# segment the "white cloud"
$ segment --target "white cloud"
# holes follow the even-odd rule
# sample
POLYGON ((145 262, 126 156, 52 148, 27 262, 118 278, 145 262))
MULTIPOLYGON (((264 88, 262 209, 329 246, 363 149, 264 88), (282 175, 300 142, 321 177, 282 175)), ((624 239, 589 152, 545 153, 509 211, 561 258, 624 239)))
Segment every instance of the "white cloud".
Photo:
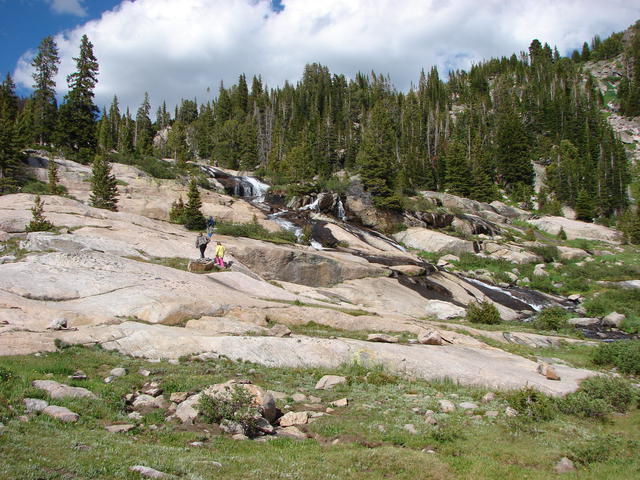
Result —
POLYGON ((45 0, 51 5, 51 9, 54 13, 61 14, 70 14, 75 15, 80 17, 84 17, 88 14, 85 8, 82 4, 84 0, 45 0))
MULTIPOLYGON (((108 105, 115 93, 123 105, 129 105, 134 113, 147 90, 155 107, 165 99, 170 107, 182 98, 194 98, 203 101, 215 94, 221 79, 228 85, 236 82, 239 74, 258 75, 271 87, 298 80, 306 63, 318 62, 329 67, 331 73, 342 73, 351 78, 359 71, 389 74, 396 87, 404 90, 417 81, 420 70, 436 65, 444 77, 449 69, 469 67, 473 61, 525 51, 534 37, 555 46, 563 53, 598 34, 603 36, 626 28, 640 16, 640 6, 626 0, 524 0, 508 2, 501 0, 284 0, 284 10, 277 14, 271 11, 268 0, 126 0, 116 8, 74 30, 59 34, 56 38, 62 59, 57 88, 66 88, 65 76, 74 70, 73 56, 77 56, 81 35, 86 33, 92 42, 101 69, 95 97, 99 106, 108 105)), ((20 83, 28 87, 32 83, 28 51, 18 64, 14 77, 20 83)))

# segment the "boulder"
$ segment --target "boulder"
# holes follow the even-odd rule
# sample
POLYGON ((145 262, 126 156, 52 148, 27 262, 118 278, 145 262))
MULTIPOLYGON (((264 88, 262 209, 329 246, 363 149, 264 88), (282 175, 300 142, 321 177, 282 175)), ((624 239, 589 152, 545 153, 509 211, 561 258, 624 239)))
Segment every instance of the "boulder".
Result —
POLYGON ((443 413, 450 413, 454 412, 456 408, 454 404, 451 401, 442 399, 438 401, 440 408, 443 413))
POLYGON ((425 345, 443 345, 443 340, 440 333, 435 330, 428 330, 418 335, 418 343, 425 345))
POLYGON ((73 387, 50 380, 36 380, 31 383, 36 388, 45 390, 52 399, 73 398, 84 398, 97 399, 98 397, 90 391, 81 387, 73 387))
POLYGON ((561 259, 570 260, 574 260, 584 258, 589 256, 589 253, 579 248, 568 247, 564 246, 559 246, 555 248, 557 248, 559 255, 561 259))
POLYGON ((66 423, 73 423, 78 421, 79 415, 64 407, 50 405, 42 410, 43 413, 56 419, 66 423))
POLYGON ((183 423, 191 424, 199 414, 197 407, 197 405, 200 399, 201 394, 189 396, 186 400, 179 404, 175 412, 175 416, 183 423))
POLYGON ((298 425, 302 425, 308 423, 309 417, 308 413, 305 410, 300 412, 288 412, 279 419, 279 423, 281 427, 286 427, 298 425))
POLYGON ((388 343, 398 343, 398 337, 390 335, 378 333, 373 333, 375 334, 369 334, 367 337, 367 341, 375 342, 388 343))
POLYGON ((25 398, 23 401, 27 413, 42 412, 49 404, 45 400, 30 398, 25 398))
POLYGON ((427 300, 424 304, 424 311, 425 315, 437 318, 439 320, 446 320, 452 318, 463 317, 467 314, 464 308, 449 302, 438 300, 427 300))
POLYGON ((474 410, 478 408, 478 406, 476 403, 472 402, 461 402, 458 406, 463 410, 474 410))
POLYGON ((339 384, 346 383, 347 379, 343 376, 331 375, 325 375, 316 383, 315 388, 317 390, 329 390, 339 384))
POLYGON ((135 425, 131 424, 119 424, 117 425, 113 425, 105 426, 105 429, 110 433, 125 433, 135 428, 135 425))
POLYGON ((205 259, 190 260, 187 268, 189 272, 196 273, 201 273, 210 272, 215 269, 215 264, 214 260, 205 258, 205 259))
POLYGON ((595 240, 615 244, 619 244, 623 238, 619 231, 600 225, 573 220, 562 217, 546 216, 539 219, 532 219, 528 222, 544 231, 553 235, 557 235, 562 227, 569 239, 583 238, 589 240, 595 240))
MULTIPOLYGON (((229 396, 232 389, 237 388, 243 389, 252 397, 252 405, 258 408, 264 418, 271 422, 275 420, 277 416, 277 412, 274 397, 267 391, 256 385, 248 383, 237 383, 234 379, 224 383, 212 385, 203 390, 202 394, 215 397, 218 396, 225 398, 229 396)), ((176 415, 182 406, 191 400, 191 398, 179 405, 176 415)), ((195 402, 189 406, 195 409, 195 402)), ((186 409, 183 413, 188 413, 186 409)))
POLYGON ((579 327, 592 327, 596 326, 600 324, 600 319, 596 318, 571 318, 567 320, 569 324, 579 327))
POLYGON ((129 468, 130 471, 138 473, 143 477, 154 479, 159 479, 170 478, 167 474, 152 468, 144 466, 137 465, 129 468))
POLYGON ((178 404, 183 402, 188 398, 189 394, 188 392, 174 392, 170 394, 170 401, 178 404))
POLYGON ((402 242, 409 247, 435 253, 453 253, 457 254, 468 253, 474 253, 474 248, 472 242, 454 237, 435 231, 417 227, 413 227, 395 234, 393 236, 398 242, 402 242))
POLYGON ((330 404, 332 407, 341 408, 348 406, 348 400, 347 398, 343 398, 341 399, 340 399, 330 402, 330 404))
POLYGON ((281 337, 287 337, 291 335, 292 333, 290 329, 285 325, 280 324, 276 324, 276 325, 269 329, 268 334, 272 336, 281 337))
POLYGON ((538 264, 534 266, 533 275, 536 276, 547 276, 549 275, 547 271, 545 269, 545 264, 538 264))
POLYGON ((156 401, 156 398, 150 395, 146 394, 139 394, 135 399, 132 405, 134 409, 139 410, 143 410, 159 408, 156 401))
POLYGON ((482 402, 485 403, 489 403, 493 401, 496 397, 495 393, 491 392, 489 392, 482 397, 482 402))
POLYGON ((117 368, 112 369, 109 373, 110 376, 117 377, 121 377, 126 375, 127 374, 127 370, 126 369, 121 367, 117 367, 117 368))
POLYGON ((554 467, 554 471, 558 474, 568 473, 569 472, 574 471, 576 470, 574 465, 572 461, 566 457, 562 457, 554 467))
POLYGON ((611 312, 602 319, 602 325, 608 327, 619 328, 623 322, 626 318, 626 315, 616 312, 611 312))

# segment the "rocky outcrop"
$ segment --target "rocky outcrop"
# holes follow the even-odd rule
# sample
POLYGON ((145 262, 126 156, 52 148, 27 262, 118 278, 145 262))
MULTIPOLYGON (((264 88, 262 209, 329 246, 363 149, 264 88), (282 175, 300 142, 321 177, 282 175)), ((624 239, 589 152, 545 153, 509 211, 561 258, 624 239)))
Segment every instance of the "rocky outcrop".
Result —
POLYGON ((435 253, 451 253, 458 254, 474 252, 473 242, 467 241, 425 228, 414 227, 394 234, 393 237, 398 241, 404 243, 408 247, 435 253))
POLYGON ((568 239, 576 239, 580 238, 601 241, 614 244, 619 244, 623 238, 619 231, 600 225, 573 220, 562 217, 546 216, 541 218, 529 220, 529 223, 544 231, 553 235, 557 235, 562 227, 568 239))
POLYGON ((233 256, 264 278, 268 280, 278 280, 305 285, 316 286, 326 286, 357 278, 384 276, 390 275, 388 270, 370 264, 351 255, 332 253, 324 253, 311 251, 300 247, 290 247, 268 244, 256 245, 239 244, 233 248, 233 256))

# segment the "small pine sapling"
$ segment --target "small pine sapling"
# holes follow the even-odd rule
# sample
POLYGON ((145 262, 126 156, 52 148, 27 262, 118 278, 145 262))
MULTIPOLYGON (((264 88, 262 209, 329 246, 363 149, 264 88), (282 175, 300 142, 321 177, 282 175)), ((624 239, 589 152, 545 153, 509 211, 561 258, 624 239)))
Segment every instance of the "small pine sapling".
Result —
POLYGON ((26 227, 26 231, 28 232, 49 231, 53 229, 54 225, 44 217, 44 201, 37 194, 34 199, 34 205, 31 209, 32 215, 32 219, 26 227))

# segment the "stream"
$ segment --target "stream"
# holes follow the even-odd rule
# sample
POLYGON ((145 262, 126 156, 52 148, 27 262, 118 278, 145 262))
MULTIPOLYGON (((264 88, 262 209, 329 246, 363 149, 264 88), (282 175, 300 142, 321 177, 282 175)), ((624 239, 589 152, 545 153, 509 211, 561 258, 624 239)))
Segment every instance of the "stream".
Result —
MULTIPOLYGON (((306 203, 298 208, 290 208, 270 202, 267 194, 270 186, 254 177, 243 175, 235 176, 211 166, 198 164, 202 171, 228 194, 245 199, 265 213, 268 219, 274 221, 285 230, 294 233, 297 243, 304 243, 306 230, 311 237, 306 239, 314 250, 325 250, 329 248, 325 239, 316 236, 322 233, 331 237, 331 232, 324 226, 328 223, 327 218, 336 225, 365 243, 375 247, 374 243, 381 242, 400 252, 407 252, 404 247, 380 232, 350 223, 342 199, 337 196, 326 203, 326 193, 308 197, 306 203), (313 217, 320 214, 324 216, 322 220, 313 217)), ((493 301, 512 309, 526 314, 524 322, 528 321, 539 312, 546 308, 558 306, 574 312, 576 305, 566 298, 516 286, 505 288, 461 275, 456 275, 461 281, 472 285, 493 301)), ((415 263, 425 268, 426 274, 420 277, 411 277, 393 273, 403 285, 415 291, 427 299, 435 299, 457 303, 447 289, 429 280, 429 275, 439 270, 435 266, 423 260, 416 263, 405 258, 377 255, 354 250, 349 252, 366 259, 371 262, 391 266, 415 263)), ((587 338, 609 341, 637 337, 618 331, 596 327, 578 327, 587 338)))

